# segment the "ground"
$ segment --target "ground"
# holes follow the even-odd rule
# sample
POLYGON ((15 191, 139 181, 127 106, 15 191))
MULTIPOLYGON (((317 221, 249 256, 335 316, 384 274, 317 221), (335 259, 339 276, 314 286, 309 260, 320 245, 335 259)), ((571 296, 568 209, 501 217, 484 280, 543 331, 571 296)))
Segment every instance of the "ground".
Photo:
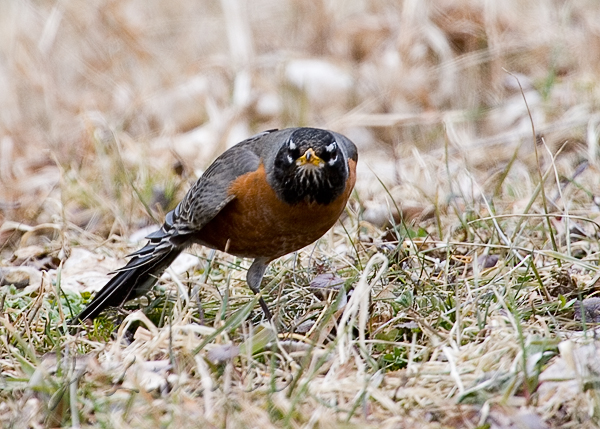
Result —
POLYGON ((600 321, 596 289, 600 277, 598 144, 600 133, 600 12, 595 1, 448 1, 200 0, 49 1, 0 3, 0 426, 5 427, 145 427, 552 428, 600 426, 596 326, 600 321), (249 261, 195 246, 173 264, 150 295, 108 312, 81 332, 68 332, 65 324, 143 241, 215 157, 229 146, 264 129, 314 125, 346 134, 359 146, 358 183, 341 221, 316 244, 273 262, 263 282, 264 296, 278 322, 269 325, 244 280, 249 261))

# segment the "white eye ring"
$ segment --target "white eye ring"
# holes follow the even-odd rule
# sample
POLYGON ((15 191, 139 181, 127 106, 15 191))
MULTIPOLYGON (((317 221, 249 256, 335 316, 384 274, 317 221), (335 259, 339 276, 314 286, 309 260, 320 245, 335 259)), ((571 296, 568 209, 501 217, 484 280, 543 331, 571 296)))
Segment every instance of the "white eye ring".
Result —
POLYGON ((332 152, 336 150, 337 146, 337 142, 335 141, 329 145, 325 147, 325 150, 328 152, 332 152))
POLYGON ((297 147, 295 143, 294 143, 292 139, 290 139, 289 142, 288 146, 290 150, 295 150, 297 147))
POLYGON ((338 158, 337 155, 336 156, 328 161, 328 164, 331 166, 333 166, 336 162, 338 158))
POLYGON ((294 159, 291 157, 293 156, 287 155, 287 159, 290 164, 293 164, 294 163, 294 159))

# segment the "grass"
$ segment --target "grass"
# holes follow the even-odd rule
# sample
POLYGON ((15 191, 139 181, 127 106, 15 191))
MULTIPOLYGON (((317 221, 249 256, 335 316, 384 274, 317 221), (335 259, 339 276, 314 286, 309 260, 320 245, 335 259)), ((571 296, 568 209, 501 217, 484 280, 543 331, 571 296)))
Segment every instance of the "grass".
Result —
POLYGON ((80 3, 68 1, 5 2, 0 9, 0 99, 0 424, 4 427, 370 427, 393 428, 600 427, 595 315, 591 304, 600 278, 596 190, 598 186, 598 12, 594 2, 504 2, 502 8, 478 2, 252 2, 144 2, 136 1, 80 3), (327 127, 348 135, 360 148, 357 188, 340 222, 316 244, 272 263, 264 280, 263 295, 278 322, 265 324, 257 300, 243 281, 250 262, 198 247, 172 267, 149 295, 108 313, 78 333, 65 333, 65 321, 82 309, 127 254, 139 248, 145 229, 158 223, 215 157, 230 145, 260 130, 305 125, 327 127), (322 285, 330 280, 339 285, 331 291, 322 285), (576 304, 590 310, 579 315, 576 304))

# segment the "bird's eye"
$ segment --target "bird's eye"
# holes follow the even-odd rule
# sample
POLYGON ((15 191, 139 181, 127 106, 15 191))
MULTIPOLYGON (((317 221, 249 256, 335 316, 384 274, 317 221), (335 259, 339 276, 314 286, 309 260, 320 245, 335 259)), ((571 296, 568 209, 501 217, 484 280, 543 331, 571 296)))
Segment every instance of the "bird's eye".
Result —
POLYGON ((332 143, 325 147, 325 149, 328 153, 332 153, 332 152, 336 151, 337 147, 337 143, 338 142, 334 141, 332 143))
POLYGON ((288 141, 287 148, 287 156, 286 158, 291 165, 300 155, 300 152, 297 144, 291 139, 288 141))

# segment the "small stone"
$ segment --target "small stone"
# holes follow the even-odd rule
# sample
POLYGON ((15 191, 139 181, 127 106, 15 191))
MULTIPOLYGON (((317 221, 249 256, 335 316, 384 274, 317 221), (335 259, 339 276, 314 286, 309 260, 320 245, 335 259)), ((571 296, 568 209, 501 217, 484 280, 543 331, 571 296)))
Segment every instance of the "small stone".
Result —
POLYGON ((596 297, 591 298, 587 298, 581 301, 575 302, 574 307, 574 319, 577 320, 583 321, 585 315, 585 323, 600 323, 600 298, 596 297))

